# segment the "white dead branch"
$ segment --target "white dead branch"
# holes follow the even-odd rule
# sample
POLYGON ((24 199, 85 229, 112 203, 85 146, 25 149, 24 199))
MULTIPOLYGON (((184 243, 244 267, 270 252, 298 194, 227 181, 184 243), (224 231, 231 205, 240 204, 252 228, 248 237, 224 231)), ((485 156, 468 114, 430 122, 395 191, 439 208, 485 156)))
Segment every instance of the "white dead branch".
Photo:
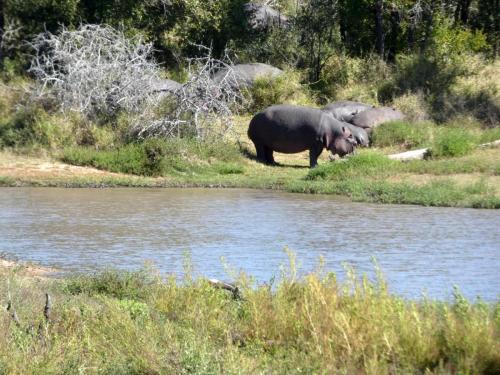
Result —
MULTIPOLYGON (((401 153, 388 155, 389 159, 402 161, 415 160, 423 160, 429 155, 430 151, 428 148, 418 149, 401 153)), ((481 144, 476 147, 480 148, 491 148, 500 147, 500 139, 495 141, 481 144)))
POLYGON ((500 140, 496 140, 496 141, 485 143, 478 146, 480 148, 491 148, 500 147, 500 140))
POLYGON ((226 52, 223 59, 213 59, 211 49, 203 46, 197 46, 207 53, 204 57, 188 59, 188 80, 181 87, 174 91, 172 97, 174 110, 162 118, 155 119, 155 114, 151 112, 145 112, 134 125, 135 132, 139 138, 155 136, 171 137, 189 134, 195 136, 199 139, 220 138, 232 128, 232 117, 241 107, 245 99, 240 90, 238 77, 232 67, 232 63, 226 52), (215 73, 222 70, 225 72, 222 78, 217 80, 212 79, 215 73))
POLYGON ((429 148, 423 148, 425 149, 421 149, 409 151, 401 153, 388 155, 388 158, 394 160, 404 161, 413 160, 423 160, 427 156, 429 152, 429 148))
POLYGON ((78 111, 92 118, 115 115, 121 109, 134 113, 140 112, 155 99, 155 95, 151 92, 152 82, 159 80, 159 67, 152 59, 152 44, 143 44, 140 38, 128 39, 121 32, 107 26, 93 25, 83 25, 78 30, 72 31, 64 29, 57 35, 46 32, 37 36, 32 45, 35 51, 30 70, 37 80, 39 84, 34 92, 35 97, 53 99, 60 107, 62 111, 78 111))

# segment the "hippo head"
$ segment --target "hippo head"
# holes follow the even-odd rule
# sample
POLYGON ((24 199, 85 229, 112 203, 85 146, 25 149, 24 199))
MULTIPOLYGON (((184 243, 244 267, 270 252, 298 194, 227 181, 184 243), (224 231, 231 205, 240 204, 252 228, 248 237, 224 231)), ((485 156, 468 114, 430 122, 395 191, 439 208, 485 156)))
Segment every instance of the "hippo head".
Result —
POLYGON ((357 145, 365 147, 369 147, 369 137, 365 129, 359 128, 355 128, 354 132, 351 128, 352 133, 357 145))
POLYGON ((325 147, 333 153, 331 154, 337 154, 341 157, 354 152, 357 142, 353 136, 349 128, 342 126, 337 128, 334 128, 332 134, 326 137, 325 147))

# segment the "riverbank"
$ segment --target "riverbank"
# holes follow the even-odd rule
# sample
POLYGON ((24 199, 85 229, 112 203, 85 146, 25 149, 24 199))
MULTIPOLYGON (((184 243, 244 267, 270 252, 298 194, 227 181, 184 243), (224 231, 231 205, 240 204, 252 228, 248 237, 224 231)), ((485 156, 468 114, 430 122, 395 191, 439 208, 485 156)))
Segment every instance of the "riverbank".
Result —
POLYGON ((381 276, 373 283, 352 274, 345 282, 339 283, 334 274, 314 273, 298 279, 293 268, 285 269, 272 285, 254 285, 249 277, 243 275, 235 282, 239 289, 237 293, 214 287, 214 283, 201 279, 193 280, 188 273, 180 283, 174 278, 162 279, 154 268, 135 272, 107 271, 92 275, 69 276, 64 279, 46 279, 24 278, 11 269, 0 273, 0 290, 3 305, 9 305, 9 312, 0 319, 0 369, 7 374, 56 373, 139 373, 143 374, 184 373, 204 374, 227 373, 251 374, 256 373, 415 373, 448 374, 454 373, 493 374, 500 370, 498 303, 468 302, 456 291, 454 301, 408 301, 390 293, 381 276), (46 303, 46 294, 50 295, 50 304, 46 303))
MULTIPOLYGON (((308 169, 308 153, 289 155, 276 154, 277 166, 267 166, 236 152, 233 160, 221 160, 215 155, 203 160, 188 149, 185 153, 189 160, 175 161, 162 177, 148 177, 107 171, 86 166, 73 165, 61 162, 61 157, 41 156, 32 156, 4 151, 0 152, 0 186, 109 187, 127 186, 132 187, 204 187, 273 189, 294 192, 343 195, 354 201, 381 203, 415 204, 431 206, 444 206, 490 208, 500 208, 500 148, 478 149, 467 155, 452 158, 429 160, 418 160, 404 163, 387 159, 382 155, 395 152, 394 148, 389 149, 363 150, 347 161, 330 163, 325 151, 320 160, 320 166, 312 171, 308 169)), ((73 151, 64 158, 71 158, 73 164, 93 164, 95 159, 86 159, 73 151)), ((87 158, 95 157, 97 151, 92 151, 87 158)))

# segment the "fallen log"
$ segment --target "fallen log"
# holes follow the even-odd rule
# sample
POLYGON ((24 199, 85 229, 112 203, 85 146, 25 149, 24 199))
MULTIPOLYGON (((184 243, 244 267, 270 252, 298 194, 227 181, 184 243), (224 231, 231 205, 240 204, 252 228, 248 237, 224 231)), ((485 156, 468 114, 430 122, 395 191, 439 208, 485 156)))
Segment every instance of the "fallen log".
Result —
MULTIPOLYGON (((430 150, 431 149, 426 148, 422 149, 414 150, 401 153, 388 155, 389 159, 402 161, 415 160, 422 160, 429 156, 430 150)), ((495 141, 481 144, 476 147, 480 148, 489 148, 500 147, 500 139, 495 141)))
POLYGON ((482 148, 499 147, 500 147, 500 140, 497 140, 495 141, 482 144, 481 144, 477 147, 482 148))
POLYGON ((208 279, 208 283, 215 288, 222 289, 229 291, 233 294, 233 298, 235 299, 239 299, 241 298, 238 287, 232 284, 228 283, 215 279, 208 279))
POLYGON ((388 155, 388 158, 394 160, 404 161, 413 160, 421 160, 425 159, 428 155, 429 153, 429 149, 427 148, 423 148, 425 149, 421 149, 409 151, 401 153, 388 155))

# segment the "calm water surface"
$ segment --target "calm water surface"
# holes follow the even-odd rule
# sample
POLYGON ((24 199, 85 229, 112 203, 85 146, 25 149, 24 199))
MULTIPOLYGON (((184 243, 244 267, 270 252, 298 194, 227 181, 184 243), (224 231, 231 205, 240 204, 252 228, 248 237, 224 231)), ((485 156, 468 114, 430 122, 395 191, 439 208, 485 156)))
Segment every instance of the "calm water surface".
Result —
POLYGON ((500 211, 389 205, 378 205, 344 202, 332 197, 247 190, 165 189, 103 189, 1 188, 0 193, 0 251, 8 256, 72 271, 91 271, 107 266, 130 269, 140 268, 146 261, 152 261, 161 271, 182 274, 185 254, 190 253, 196 275, 229 279, 224 263, 236 270, 243 270, 262 282, 280 274, 280 265, 289 263, 284 247, 294 250, 303 273, 316 269, 320 256, 324 258, 326 271, 336 271, 342 278, 345 274, 343 264, 353 265, 360 273, 374 274, 372 256, 376 258, 388 281, 391 290, 406 297, 418 297, 424 294, 434 298, 449 298, 454 284, 469 298, 480 296, 490 301, 500 297, 500 211))

